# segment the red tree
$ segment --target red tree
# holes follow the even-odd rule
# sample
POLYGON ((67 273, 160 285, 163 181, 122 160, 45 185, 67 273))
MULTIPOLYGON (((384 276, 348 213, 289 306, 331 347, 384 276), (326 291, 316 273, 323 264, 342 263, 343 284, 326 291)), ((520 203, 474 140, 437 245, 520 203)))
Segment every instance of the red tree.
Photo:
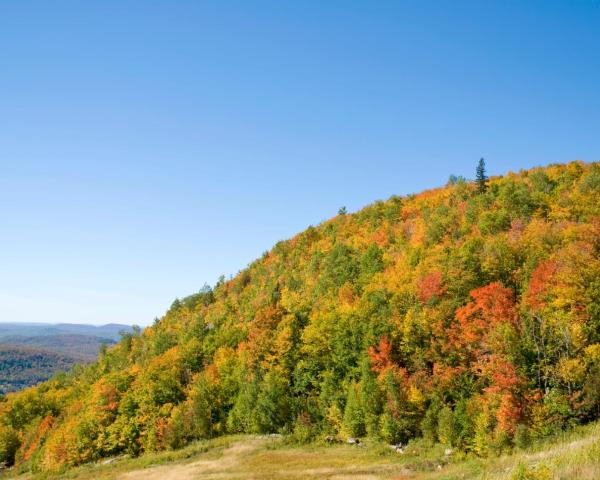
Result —
POLYGON ((417 284, 417 296, 420 301, 426 303, 433 299, 437 299, 444 295, 446 290, 442 283, 442 273, 439 271, 432 271, 421 278, 417 284))

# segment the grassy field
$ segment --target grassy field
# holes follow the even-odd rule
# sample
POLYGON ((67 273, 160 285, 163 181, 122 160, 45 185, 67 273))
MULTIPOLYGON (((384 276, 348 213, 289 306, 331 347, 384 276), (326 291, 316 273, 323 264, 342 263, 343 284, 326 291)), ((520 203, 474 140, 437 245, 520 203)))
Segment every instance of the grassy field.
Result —
POLYGON ((430 446, 418 441, 407 448, 404 454, 398 454, 384 445, 371 442, 363 446, 340 444, 330 445, 314 444, 303 446, 290 444, 285 438, 277 436, 232 436, 195 443, 181 450, 144 455, 138 458, 119 458, 80 467, 58 475, 19 475, 15 472, 6 472, 4 476, 21 480, 41 478, 94 480, 113 479, 125 480, 258 479, 401 479, 436 480, 472 479, 491 480, 538 480, 561 479, 593 480, 600 479, 600 423, 579 429, 526 450, 506 456, 484 459, 445 455, 445 449, 442 445, 430 446))

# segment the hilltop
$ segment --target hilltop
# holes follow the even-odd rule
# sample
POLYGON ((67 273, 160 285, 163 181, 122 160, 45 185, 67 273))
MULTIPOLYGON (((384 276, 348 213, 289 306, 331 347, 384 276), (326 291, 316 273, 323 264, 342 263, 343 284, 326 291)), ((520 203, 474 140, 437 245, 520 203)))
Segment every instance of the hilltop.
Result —
POLYGON ((600 165, 575 162, 507 174, 480 185, 453 177, 445 187, 381 201, 352 214, 343 213, 276 246, 233 279, 174 302, 166 314, 151 327, 124 335, 118 344, 102 353, 96 363, 8 397, 0 405, 0 459, 17 465, 19 470, 53 471, 119 454, 135 455, 182 447, 195 440, 237 433, 284 433, 297 444, 330 438, 364 437, 391 444, 419 441, 443 444, 462 454, 483 457, 506 453, 600 416, 600 165))

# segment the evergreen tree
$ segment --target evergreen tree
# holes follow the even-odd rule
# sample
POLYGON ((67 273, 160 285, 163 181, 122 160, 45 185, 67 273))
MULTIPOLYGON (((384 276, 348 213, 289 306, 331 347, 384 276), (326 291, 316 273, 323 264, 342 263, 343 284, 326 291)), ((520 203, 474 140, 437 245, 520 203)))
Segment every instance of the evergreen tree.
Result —
POLYGON ((379 417, 381 410, 381 394, 375 378, 370 369, 370 365, 368 359, 364 359, 361 365, 360 397, 366 431, 369 436, 376 436, 378 432, 379 417))
POLYGON ((364 435, 366 432, 364 413, 360 401, 360 391, 358 386, 356 383, 352 383, 349 387, 345 409, 343 422, 346 433, 350 436, 356 437, 364 435))
POLYGON ((481 158, 478 163, 476 170, 476 180, 478 187, 478 192, 483 193, 487 190, 488 184, 488 178, 486 174, 485 163, 484 158, 481 158))

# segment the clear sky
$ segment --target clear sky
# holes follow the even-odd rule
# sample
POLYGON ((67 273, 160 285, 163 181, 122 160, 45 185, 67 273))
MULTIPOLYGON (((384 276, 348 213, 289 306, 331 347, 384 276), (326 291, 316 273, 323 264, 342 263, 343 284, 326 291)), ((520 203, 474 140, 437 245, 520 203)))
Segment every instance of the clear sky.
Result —
POLYGON ((473 177, 477 160, 484 155, 490 174, 573 159, 600 160, 600 2, 532 1, 268 1, 49 1, 8 0, 0 2, 0 321, 24 321, 147 324, 165 311, 175 297, 190 294, 219 277, 236 273, 278 241, 332 216, 344 204, 351 212, 378 199, 444 184, 450 174, 473 177))

